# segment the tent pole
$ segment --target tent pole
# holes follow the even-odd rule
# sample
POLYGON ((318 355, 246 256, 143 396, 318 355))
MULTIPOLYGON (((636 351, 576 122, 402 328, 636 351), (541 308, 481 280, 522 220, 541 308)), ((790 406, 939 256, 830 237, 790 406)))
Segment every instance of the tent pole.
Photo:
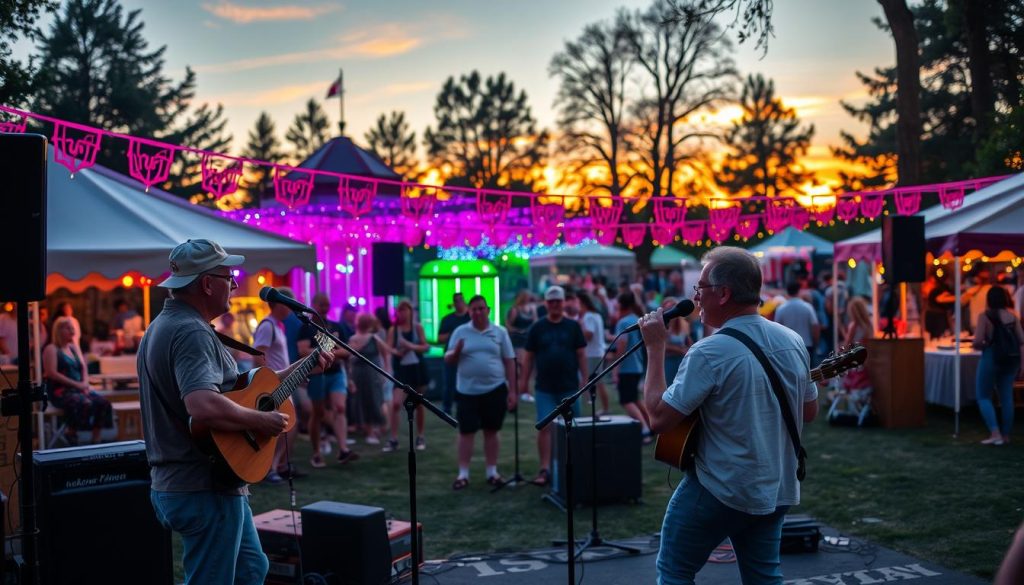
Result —
POLYGON ((955 343, 954 378, 955 382, 954 387, 955 391, 954 404, 955 415, 954 430, 954 437, 958 437, 959 433, 960 396, 961 388, 961 360, 960 349, 962 321, 961 298, 961 283, 962 277, 961 258, 958 254, 955 258, 955 343))
POLYGON ((878 268, 876 260, 871 262, 870 273, 869 277, 871 288, 872 318, 872 335, 874 336, 879 329, 878 320, 879 306, 878 308, 878 291, 877 272, 878 268))
POLYGON ((143 286, 143 297, 144 319, 144 324, 145 328, 149 327, 151 320, 151 309, 150 305, 151 301, 151 285, 148 284, 143 286))
POLYGON ((833 352, 837 351, 839 347, 839 339, 840 319, 838 303, 838 285, 839 281, 838 274, 838 259, 834 254, 833 258, 832 283, 832 298, 833 312, 832 316, 833 352))

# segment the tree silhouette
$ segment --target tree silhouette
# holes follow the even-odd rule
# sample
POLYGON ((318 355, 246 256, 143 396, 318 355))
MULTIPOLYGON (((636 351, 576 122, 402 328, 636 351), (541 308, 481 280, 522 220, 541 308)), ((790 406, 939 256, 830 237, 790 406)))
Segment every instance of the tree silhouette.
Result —
POLYGON ((328 139, 329 125, 327 117, 319 102, 311 98, 306 104, 304 110, 295 116, 292 124, 287 131, 285 138, 294 148, 294 156, 300 161, 306 159, 325 143, 328 139))
POLYGON ((561 130, 560 151, 565 155, 572 175, 581 177, 587 190, 604 191, 617 197, 635 176, 626 169, 626 99, 627 83, 635 61, 631 53, 624 13, 620 13, 616 22, 603 22, 587 25, 575 40, 566 42, 563 50, 552 57, 548 74, 559 79, 560 87, 554 103, 558 109, 558 125, 561 130), (602 169, 599 178, 591 178, 590 169, 602 169))
POLYGON ((726 11, 735 11, 735 15, 729 27, 733 28, 740 25, 737 35, 741 44, 750 38, 756 38, 755 48, 767 51, 768 40, 774 33, 772 18, 774 0, 670 0, 671 11, 668 18, 678 22, 692 23, 708 19, 726 11))
MULTIPOLYGON (((282 159, 284 155, 281 149, 281 143, 277 136, 274 123, 267 112, 262 111, 253 128, 248 135, 248 140, 243 155, 248 158, 274 163, 282 159)), ((273 169, 265 167, 249 168, 249 174, 246 181, 247 189, 251 200, 257 202, 262 198, 271 187, 273 169)))
POLYGON ((476 70, 456 81, 454 77, 449 77, 437 97, 434 109, 437 122, 436 127, 427 129, 424 134, 424 142, 435 166, 450 165, 455 170, 454 180, 478 187, 498 187, 518 183, 528 188, 532 183, 530 170, 541 162, 545 154, 548 137, 546 131, 538 132, 524 91, 517 91, 513 83, 507 79, 504 73, 483 79, 476 70))
MULTIPOLYGON (((223 107, 220 103, 215 107, 205 103, 187 117, 186 122, 167 137, 168 141, 177 144, 185 144, 198 149, 221 153, 227 153, 233 139, 233 135, 225 134, 227 121, 223 114, 223 107)), ((215 203, 212 195, 202 189, 201 156, 193 154, 180 153, 175 158, 168 181, 164 187, 176 194, 189 199, 196 203, 211 205, 215 203)))
POLYGON ((918 184, 921 180, 921 142, 922 129, 920 92, 921 94, 919 43, 913 15, 905 0, 877 0, 883 9, 895 43, 896 55, 897 90, 896 95, 896 140, 898 179, 900 184, 909 185, 918 184))
POLYGON ((393 111, 388 115, 381 114, 377 120, 375 126, 366 132, 364 137, 370 149, 389 167, 403 177, 409 177, 416 165, 415 156, 416 147, 415 140, 415 132, 412 132, 403 112, 393 111))
POLYGON ((2 3, 3 8, 0 12, 0 47, 0 103, 11 105, 19 105, 32 93, 32 83, 35 72, 32 62, 25 63, 12 59, 12 44, 21 38, 28 39, 39 38, 35 23, 40 15, 56 10, 58 3, 53 0, 8 0, 2 3))
POLYGON ((729 152, 719 178, 719 184, 733 194, 771 197, 797 189, 813 177, 812 173, 806 172, 796 161, 806 152, 814 132, 813 125, 801 128, 795 110, 786 107, 775 94, 774 83, 758 74, 747 76, 740 102, 743 110, 742 120, 734 123, 726 136, 729 152))

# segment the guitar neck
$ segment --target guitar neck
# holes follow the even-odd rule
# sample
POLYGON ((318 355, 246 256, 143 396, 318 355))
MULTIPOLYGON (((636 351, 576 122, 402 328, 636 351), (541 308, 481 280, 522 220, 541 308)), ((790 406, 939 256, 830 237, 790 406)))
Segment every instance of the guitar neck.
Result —
POLYGON ((272 394, 273 399, 276 407, 278 407, 291 396, 294 391, 308 376, 310 371, 317 366, 319 356, 321 349, 317 348, 309 355, 305 357, 281 383, 277 389, 272 394))

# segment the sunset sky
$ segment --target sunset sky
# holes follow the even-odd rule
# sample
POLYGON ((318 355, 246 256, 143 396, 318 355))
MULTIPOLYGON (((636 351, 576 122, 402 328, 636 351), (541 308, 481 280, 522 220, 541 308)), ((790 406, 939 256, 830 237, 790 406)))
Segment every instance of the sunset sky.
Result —
MULTIPOLYGON (((515 2, 482 2, 478 0, 416 1, 183 0, 172 2, 149 0, 121 0, 128 9, 140 8, 146 36, 154 47, 166 45, 166 72, 179 80, 187 64, 197 70, 198 100, 224 103, 237 151, 262 110, 270 112, 281 137, 306 100, 313 97, 323 102, 329 85, 344 67, 348 134, 360 140, 379 114, 394 110, 405 111, 419 140, 425 127, 433 123, 433 102, 445 78, 478 69, 484 75, 505 71, 513 82, 527 92, 534 115, 544 128, 554 126, 552 102, 558 83, 547 75, 549 59, 590 22, 611 18, 619 6, 634 9, 649 6, 648 0, 519 0, 515 2)), ((838 143, 841 128, 862 136, 866 129, 843 112, 838 101, 864 99, 864 91, 854 73, 893 63, 893 40, 870 22, 883 14, 877 2, 865 0, 782 0, 775 3, 775 36, 763 58, 750 42, 738 46, 735 55, 741 74, 760 72, 775 81, 777 92, 817 129, 807 166, 827 165, 827 147, 838 143)), ((339 115, 337 98, 324 102, 333 127, 339 115)))

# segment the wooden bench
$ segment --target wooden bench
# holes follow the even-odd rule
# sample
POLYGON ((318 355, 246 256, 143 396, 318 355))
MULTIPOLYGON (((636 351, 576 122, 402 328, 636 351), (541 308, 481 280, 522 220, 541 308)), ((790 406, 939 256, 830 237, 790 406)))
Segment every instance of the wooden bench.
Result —
POLYGON ((122 441, 142 438, 142 429, 140 405, 139 400, 127 401, 112 402, 111 404, 113 411, 117 418, 117 440, 122 441))

